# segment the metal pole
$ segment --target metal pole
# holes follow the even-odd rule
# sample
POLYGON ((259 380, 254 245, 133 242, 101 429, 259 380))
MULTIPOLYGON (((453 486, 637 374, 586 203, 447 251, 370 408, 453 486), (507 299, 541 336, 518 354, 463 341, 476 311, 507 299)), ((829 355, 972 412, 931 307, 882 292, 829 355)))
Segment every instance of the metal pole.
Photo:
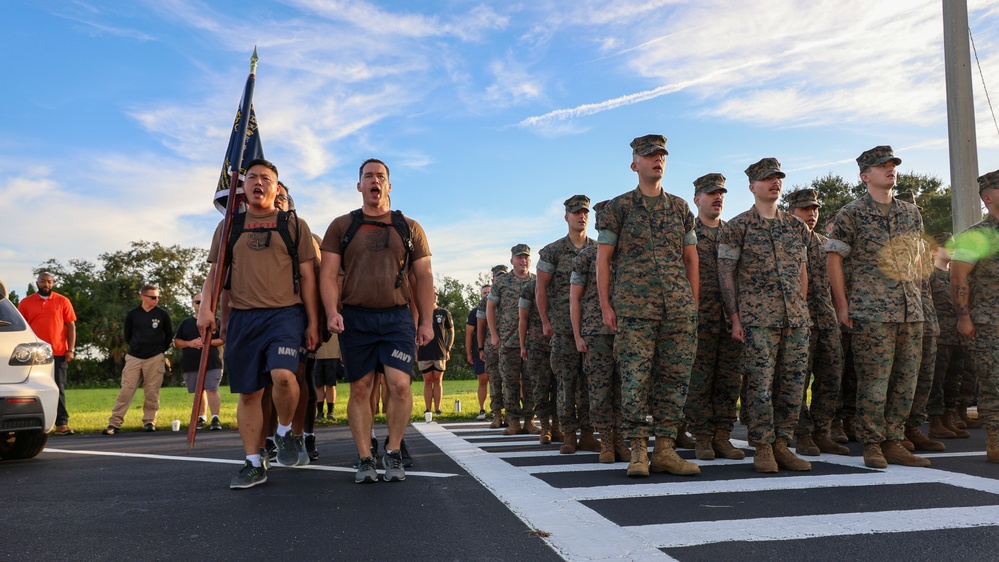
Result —
POLYGON ((971 60, 968 21, 967 0, 943 0, 943 26, 950 162, 953 223, 954 233, 960 232, 982 219, 982 207, 977 188, 978 166, 971 70, 971 60))

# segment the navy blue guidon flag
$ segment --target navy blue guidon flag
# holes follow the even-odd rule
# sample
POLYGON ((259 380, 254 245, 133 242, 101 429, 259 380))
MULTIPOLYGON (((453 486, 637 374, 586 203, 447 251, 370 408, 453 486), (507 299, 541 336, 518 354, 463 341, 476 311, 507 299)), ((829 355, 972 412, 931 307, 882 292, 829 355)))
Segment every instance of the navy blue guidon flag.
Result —
MULTIPOLYGON (((224 215, 230 188, 231 175, 235 160, 238 156, 237 134, 242 116, 242 102, 241 100, 231 132, 227 150, 220 174, 214 198, 214 204, 217 210, 224 215)), ((242 161, 243 165, 256 159, 264 158, 263 150, 258 131, 256 116, 251 102, 249 113, 249 119, 247 124, 242 161)), ((242 186, 246 171, 242 166, 239 171, 239 180, 236 190, 237 196, 235 212, 245 211, 246 204, 242 186)))

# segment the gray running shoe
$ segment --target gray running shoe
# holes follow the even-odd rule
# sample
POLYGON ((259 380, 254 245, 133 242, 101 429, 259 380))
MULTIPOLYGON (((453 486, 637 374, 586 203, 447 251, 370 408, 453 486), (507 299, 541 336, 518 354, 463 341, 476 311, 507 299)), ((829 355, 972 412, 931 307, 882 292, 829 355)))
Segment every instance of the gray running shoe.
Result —
POLYGON ((288 467, 297 466, 299 462, 299 452, 295 440, 295 436, 289 431, 285 436, 275 435, 275 441, 277 449, 277 464, 288 467))
POLYGON ((222 430, 222 426, 218 417, 214 416, 211 422, 209 430, 212 431, 217 431, 222 430))
POLYGON ((390 452, 386 452, 382 458, 382 465, 384 469, 384 479, 389 482, 402 481, 406 478, 401 451, 398 450, 390 452))
POLYGON ((355 477, 355 483, 372 483, 378 481, 378 474, 376 470, 376 465, 374 457, 371 456, 360 459, 360 460, 355 477))
POLYGON ((294 435, 295 445, 298 451, 298 466, 304 466, 310 464, 310 457, 306 449, 303 436, 301 435, 294 435))
POLYGON ((244 464, 238 475, 231 480, 230 485, 230 489, 244 489, 254 487, 267 481, 266 470, 263 466, 259 467, 254 467, 248 459, 244 464))
POLYGON ((270 462, 268 454, 265 448, 259 448, 261 460, 262 465, 265 470, 270 470, 270 462))
POLYGON ((316 439, 315 435, 310 435, 305 437, 305 445, 310 461, 315 461, 319 459, 319 453, 316 446, 316 439))

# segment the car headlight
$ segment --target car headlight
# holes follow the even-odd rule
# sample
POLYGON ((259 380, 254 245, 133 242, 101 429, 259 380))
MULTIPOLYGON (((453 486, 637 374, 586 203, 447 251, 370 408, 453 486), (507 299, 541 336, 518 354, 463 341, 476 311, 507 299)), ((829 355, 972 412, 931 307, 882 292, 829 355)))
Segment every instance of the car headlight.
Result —
POLYGON ((13 351, 9 360, 9 365, 17 366, 30 365, 39 365, 53 362, 53 351, 51 345, 47 343, 42 342, 40 343, 24 343, 17 345, 13 351))

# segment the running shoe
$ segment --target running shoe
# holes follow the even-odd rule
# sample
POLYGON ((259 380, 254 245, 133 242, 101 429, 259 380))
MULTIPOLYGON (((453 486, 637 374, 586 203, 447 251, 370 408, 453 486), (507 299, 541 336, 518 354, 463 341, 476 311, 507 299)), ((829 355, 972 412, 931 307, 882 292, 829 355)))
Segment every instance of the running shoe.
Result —
POLYGON ((211 422, 209 429, 211 431, 215 431, 222 430, 222 426, 218 417, 219 416, 214 416, 211 422))
POLYGON ((487 415, 486 411, 481 409, 478 415, 475 419, 478 421, 483 421, 486 419, 487 415))
POLYGON ((355 475, 355 483, 372 483, 378 481, 378 475, 375 464, 375 460, 373 456, 369 456, 359 460, 356 474, 355 475))
POLYGON ((277 462, 277 446, 273 438, 274 437, 267 437, 265 441, 265 445, 266 457, 270 462, 277 462))
POLYGON ((259 451, 260 456, 262 465, 265 470, 270 470, 270 459, 268 458, 268 454, 265 448, 260 448, 259 451))
POLYGON ((115 435, 121 432, 121 428, 110 425, 100 432, 104 435, 115 435))
POLYGON ((254 467, 249 460, 246 460, 238 475, 231 480, 230 485, 230 489, 244 489, 254 487, 267 481, 266 470, 263 466, 258 467, 254 467))
POLYGON ((201 416, 199 416, 197 421, 196 428, 197 429, 203 429, 207 421, 205 417, 201 416))
POLYGON ((382 457, 382 464, 384 471, 384 479, 389 482, 402 481, 406 478, 401 452, 397 451, 387 452, 382 457))
POLYGON ((414 464, 413 460, 409 453, 408 448, 404 439, 401 442, 400 450, 402 455, 403 465, 404 468, 411 468, 414 464))
POLYGON ((316 444, 316 439, 315 435, 309 435, 304 438, 305 447, 310 461, 316 461, 319 459, 319 455, 316 444))
POLYGON ((145 423, 144 426, 144 431, 147 432, 155 432, 156 428, 154 424, 152 423, 145 423))
POLYGON ((298 466, 304 466, 310 464, 310 457, 305 447, 303 435, 294 435, 295 445, 298 451, 298 466))
POLYGON ((285 436, 275 435, 275 441, 277 453, 277 462, 279 465, 289 467, 298 465, 299 461, 299 452, 295 442, 295 436, 289 431, 285 436))

